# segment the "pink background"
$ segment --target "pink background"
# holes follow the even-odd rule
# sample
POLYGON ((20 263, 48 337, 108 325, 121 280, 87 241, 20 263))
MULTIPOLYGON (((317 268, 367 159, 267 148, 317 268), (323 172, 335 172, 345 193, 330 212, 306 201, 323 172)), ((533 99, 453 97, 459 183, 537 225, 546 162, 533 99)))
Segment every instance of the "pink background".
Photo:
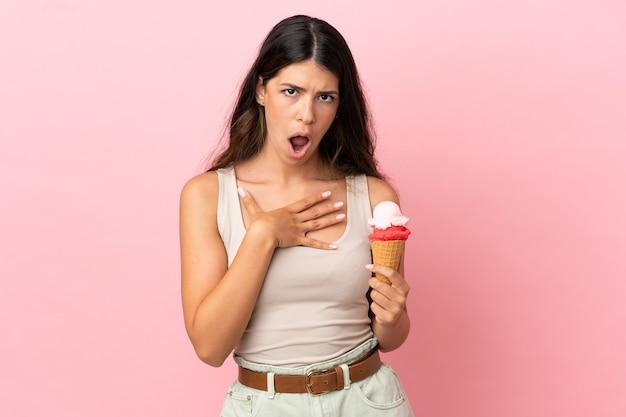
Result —
POLYGON ((231 363, 215 370, 197 360, 184 332, 179 298, 178 195, 185 180, 196 173, 221 132, 236 89, 263 36, 280 18, 302 12, 330 20, 346 37, 353 50, 376 115, 381 165, 401 192, 406 213, 413 219, 406 269, 412 288, 410 307, 414 330, 402 350, 384 356, 399 372, 418 416, 457 417, 626 416, 626 255, 626 5, 618 0, 435 1, 362 3, 321 0, 299 8, 290 1, 228 2, 156 0, 109 1, 20 0, 0 2, 0 416, 216 416, 235 369, 231 363))

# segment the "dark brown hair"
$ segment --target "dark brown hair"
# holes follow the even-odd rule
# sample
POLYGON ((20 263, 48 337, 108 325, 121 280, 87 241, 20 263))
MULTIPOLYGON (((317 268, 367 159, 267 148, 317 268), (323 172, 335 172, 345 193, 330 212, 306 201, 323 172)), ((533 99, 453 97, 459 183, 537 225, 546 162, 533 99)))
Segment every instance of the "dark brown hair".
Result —
POLYGON ((228 146, 215 159, 210 170, 226 167, 232 164, 250 159, 260 151, 264 143, 266 128, 263 108, 256 102, 256 85, 260 76, 264 83, 275 76, 281 69, 291 64, 311 59, 326 68, 338 77, 340 102, 336 118, 329 128, 319 146, 319 150, 322 160, 329 164, 331 168, 347 175, 364 174, 379 178, 384 176, 378 171, 374 153, 374 136, 369 113, 360 82, 353 56, 343 36, 333 27, 325 21, 307 16, 297 15, 286 19, 278 23, 269 33, 261 46, 258 56, 244 80, 239 93, 235 108, 230 119, 228 146))

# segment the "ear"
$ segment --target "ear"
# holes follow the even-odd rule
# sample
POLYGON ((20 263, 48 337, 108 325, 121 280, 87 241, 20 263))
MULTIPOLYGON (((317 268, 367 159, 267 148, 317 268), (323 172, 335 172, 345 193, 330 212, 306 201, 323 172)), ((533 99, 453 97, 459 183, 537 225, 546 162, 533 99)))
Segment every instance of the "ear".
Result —
POLYGON ((265 86, 264 86, 262 77, 259 76, 256 87, 256 100, 259 105, 264 106, 265 104, 265 86))

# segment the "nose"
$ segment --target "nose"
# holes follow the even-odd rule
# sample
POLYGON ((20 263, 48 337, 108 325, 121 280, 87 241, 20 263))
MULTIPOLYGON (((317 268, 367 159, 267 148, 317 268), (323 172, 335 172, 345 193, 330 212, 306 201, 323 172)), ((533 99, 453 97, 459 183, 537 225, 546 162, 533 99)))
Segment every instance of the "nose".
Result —
POLYGON ((299 110, 298 120, 307 125, 315 123, 316 120, 314 104, 312 100, 304 99, 301 103, 299 110))

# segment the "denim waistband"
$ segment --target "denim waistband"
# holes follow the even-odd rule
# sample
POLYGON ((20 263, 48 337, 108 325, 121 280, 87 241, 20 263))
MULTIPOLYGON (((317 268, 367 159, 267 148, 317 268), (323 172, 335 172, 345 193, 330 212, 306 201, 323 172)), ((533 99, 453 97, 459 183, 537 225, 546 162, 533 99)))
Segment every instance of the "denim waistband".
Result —
POLYGON ((253 371, 267 373, 273 373, 277 375, 305 375, 312 371, 330 369, 343 364, 349 364, 354 362, 364 356, 378 345, 377 337, 372 337, 353 349, 335 358, 305 366, 293 368, 289 368, 263 364, 248 361, 241 357, 235 355, 234 359, 237 364, 242 367, 253 371))

